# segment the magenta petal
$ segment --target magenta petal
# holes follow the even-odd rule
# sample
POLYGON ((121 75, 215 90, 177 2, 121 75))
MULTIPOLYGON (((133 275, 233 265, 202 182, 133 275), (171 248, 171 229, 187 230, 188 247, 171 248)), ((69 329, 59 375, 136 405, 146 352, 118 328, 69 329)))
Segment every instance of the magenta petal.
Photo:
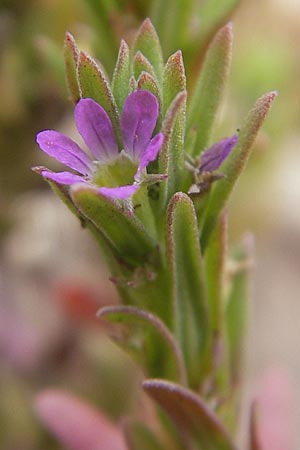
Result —
POLYGON ((158 116, 158 102, 155 96, 148 91, 142 90, 137 90, 128 95, 125 100, 121 116, 120 123, 121 133, 123 141, 123 148, 133 159, 138 160, 147 147, 151 138, 158 116))
POLYGON ((212 171, 218 169, 219 167, 229 154, 232 149, 237 142, 238 138, 237 135, 233 135, 232 137, 226 138, 216 143, 208 149, 202 153, 201 157, 201 161, 200 172, 207 171, 212 171))
POLYGON ((102 187, 97 190, 100 194, 110 198, 117 199, 125 199, 129 197, 134 194, 137 190, 138 189, 138 185, 127 185, 123 186, 111 188, 102 187))
POLYGON ((109 116, 101 106, 93 100, 89 98, 86 98, 79 101, 75 108, 74 115, 77 128, 85 143, 95 158, 99 161, 106 161, 115 157, 118 153, 118 148, 116 143, 112 126, 109 116))
POLYGON ((91 161, 87 154, 72 140, 63 134, 53 130, 46 130, 37 134, 36 141, 40 148, 47 154, 68 167, 77 171, 82 174, 89 174, 91 166, 91 161))
POLYGON ((54 436, 56 436, 66 450, 126 450, 126 446, 123 439, 120 429, 105 416, 102 412, 95 409, 74 396, 59 390, 50 389, 40 392, 35 400, 34 404, 35 410, 40 419, 54 436))
POLYGON ((73 174, 69 172, 61 172, 57 173, 49 171, 42 171, 41 174, 44 178, 48 179, 57 183, 67 185, 71 185, 75 183, 81 182, 85 182, 84 178, 81 176, 73 174))
POLYGON ((147 166, 150 162, 155 160, 160 149, 163 143, 164 138, 162 133, 158 133, 150 142, 147 147, 143 154, 142 154, 139 162, 138 169, 135 176, 135 181, 138 181, 139 176, 142 170, 147 167, 147 166))

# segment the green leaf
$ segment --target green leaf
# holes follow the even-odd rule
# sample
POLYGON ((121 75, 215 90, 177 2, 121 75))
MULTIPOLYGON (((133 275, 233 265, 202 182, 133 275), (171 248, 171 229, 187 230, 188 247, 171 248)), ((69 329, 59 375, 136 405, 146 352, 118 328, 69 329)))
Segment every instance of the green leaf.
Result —
POLYGON ((203 365, 203 354, 206 349, 208 334, 207 302, 204 275, 204 270, 199 241, 198 225, 193 204, 189 197, 183 193, 175 193, 168 205, 166 225, 167 259, 170 273, 174 318, 174 333, 186 360, 190 382, 194 386, 200 383, 201 366, 203 365))
POLYGON ((222 166, 222 172, 225 177, 216 182, 212 189, 205 215, 204 224, 201 235, 201 242, 203 251, 208 244, 212 232, 217 222, 220 213, 224 207, 233 189, 249 158, 251 149, 256 136, 277 94, 275 91, 266 94, 259 98, 247 117, 239 133, 238 141, 225 161, 222 166))
POLYGON ((183 176, 184 154, 182 128, 181 122, 184 120, 183 116, 184 116, 186 97, 186 90, 178 94, 172 102, 165 115, 162 125, 162 131, 164 135, 164 141, 159 154, 159 172, 168 174, 167 182, 160 185, 160 199, 161 209, 164 210, 168 201, 175 192, 179 190, 183 176))
POLYGON ((193 128, 196 130, 197 134, 191 154, 195 156, 201 153, 210 142, 211 133, 222 97, 229 71, 232 48, 232 28, 229 23, 217 33, 207 52, 201 72, 194 91, 191 96, 191 101, 188 106, 187 121, 187 134, 193 128))
POLYGON ((66 82, 70 97, 71 100, 75 105, 80 98, 80 91, 78 82, 77 77, 77 68, 79 56, 79 52, 75 41, 73 37, 70 33, 66 33, 64 44, 64 54, 65 70, 66 82))
POLYGON ((146 57, 139 51, 135 55, 133 63, 133 72, 135 79, 138 79, 142 72, 146 72, 154 78, 156 78, 155 72, 153 67, 146 57))
POLYGON ((119 118, 116 104, 108 82, 103 72, 97 63, 90 56, 83 52, 80 51, 78 65, 78 77, 82 98, 91 98, 101 105, 107 113, 110 119, 117 138, 120 144, 119 118))
POLYGON ((224 305, 223 304, 223 294, 224 272, 226 257, 227 235, 227 215, 225 211, 220 217, 218 223, 213 232, 210 246, 207 249, 205 256, 205 267, 207 291, 207 295, 209 308, 210 326, 213 331, 220 334, 223 324, 224 305))
POLYGON ((143 388, 147 394, 161 406, 169 416, 176 426, 182 432, 185 448, 191 448, 195 450, 235 450, 235 447, 223 426, 211 409, 207 407, 201 398, 192 391, 174 383, 163 380, 150 379, 143 382, 143 388))
POLYGON ((127 446, 129 450, 166 450, 165 446, 158 441, 152 430, 151 430, 144 424, 136 421, 130 420, 123 420, 122 425, 127 446))
POLYGON ((129 324, 130 326, 125 338, 127 342, 125 343, 126 347, 132 347, 132 341, 137 348, 138 337, 136 328, 138 328, 141 336, 141 341, 145 341, 148 334, 149 346, 141 345, 140 349, 135 348, 135 353, 138 349, 138 360, 146 369, 147 374, 153 377, 153 371, 158 376, 164 376, 171 377, 181 383, 186 384, 186 377, 185 368, 181 353, 172 334, 160 319, 152 313, 133 306, 108 306, 99 310, 97 316, 113 322, 129 324), (152 367, 153 354, 159 352, 161 355, 160 359, 167 358, 168 364, 164 364, 160 366, 152 367), (168 373, 165 373, 166 366, 168 373))
POLYGON ((112 92, 115 99, 120 112, 122 109, 124 100, 130 91, 130 86, 129 82, 130 78, 130 53, 129 48, 126 42, 122 39, 120 46, 117 62, 114 71, 112 83, 112 92))
POLYGON ((149 73, 145 72, 142 72, 139 77, 137 81, 137 88, 140 89, 147 90, 154 94, 158 101, 159 107, 159 113, 154 133, 159 132, 161 127, 162 113, 162 107, 161 109, 162 100, 161 91, 159 85, 158 85, 156 77, 152 77, 149 73))
POLYGON ((244 239, 236 250, 232 264, 230 289, 226 304, 225 319, 225 325, 228 338, 228 351, 232 385, 237 384, 240 375, 244 345, 244 340, 246 328, 247 306, 249 283, 249 276, 253 263, 253 239, 251 235, 246 235, 244 239))
POLYGON ((138 31, 134 42, 133 49, 133 53, 134 55, 139 51, 144 55, 153 67, 157 78, 159 82, 162 80, 163 64, 163 59, 162 52, 158 36, 150 20, 151 19, 146 19, 143 23, 138 31))
POLYGON ((186 42, 188 32, 190 28, 190 21, 194 1, 190 0, 153 0, 150 16, 153 18, 153 22, 157 30, 161 40, 162 46, 166 54, 169 54, 177 48, 181 48, 186 42))
POLYGON ((241 0, 223 0, 220 4, 219 0, 204 0, 201 4, 201 6, 198 11, 201 20, 202 26, 201 34, 207 37, 211 35, 214 31, 227 22, 230 18, 232 14, 237 7, 241 0))
MULTIPOLYGON (((163 114, 165 114, 167 110, 170 106, 172 102, 179 93, 186 90, 186 81, 185 70, 183 62, 182 55, 181 51, 179 50, 168 58, 167 62, 164 69, 163 80, 163 114)), ((184 121, 181 125, 184 126, 184 121)))
POLYGON ((96 189, 81 184, 71 187, 71 198, 83 216, 90 220, 95 226, 109 241, 116 250, 123 260, 135 266, 144 264, 153 261, 156 256, 156 243, 149 236, 140 221, 135 217, 131 211, 121 204, 115 201, 109 199, 99 194, 96 189))

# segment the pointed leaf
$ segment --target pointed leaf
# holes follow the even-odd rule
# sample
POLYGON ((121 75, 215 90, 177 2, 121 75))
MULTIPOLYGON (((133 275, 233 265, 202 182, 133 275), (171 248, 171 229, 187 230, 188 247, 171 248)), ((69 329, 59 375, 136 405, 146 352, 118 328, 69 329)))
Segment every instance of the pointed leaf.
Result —
POLYGON ((124 100, 130 91, 130 53, 129 48, 126 42, 122 39, 120 46, 117 62, 114 71, 112 83, 112 92, 116 101, 119 110, 121 112, 124 100))
POLYGON ((182 178, 182 174, 184 162, 184 154, 183 141, 184 137, 182 133, 182 124, 185 109, 186 95, 186 90, 178 94, 172 102, 164 118, 162 125, 162 131, 164 135, 164 142, 159 154, 159 173, 166 173, 168 176, 167 182, 160 186, 160 200, 162 209, 164 209, 168 201, 175 192, 179 190, 182 178))
POLYGON ((188 448, 203 450, 236 450, 226 430, 215 415, 195 393, 179 385, 163 380, 146 380, 143 384, 143 388, 166 412, 182 433, 188 444, 188 448))
POLYGON ((103 234, 111 243, 124 260, 136 265, 142 265, 147 262, 153 260, 155 252, 155 243, 148 235, 140 221, 127 210, 115 201, 101 195, 96 190, 91 187, 87 187, 81 183, 71 188, 71 198, 82 214, 90 220, 103 234))
POLYGON ((127 446, 129 450, 165 450, 165 446, 160 443, 152 431, 142 423, 135 421, 131 420, 123 421, 124 436, 126 441, 127 446))
POLYGON ((75 105, 80 98, 80 91, 77 78, 77 67, 79 56, 79 52, 75 41, 73 37, 70 33, 66 33, 64 44, 64 51, 65 71, 66 81, 69 92, 70 98, 75 105))
POLYGON ((133 53, 134 55, 139 51, 145 56, 153 67, 158 80, 161 81, 162 77, 163 65, 163 59, 162 52, 158 36, 150 20, 151 19, 146 19, 143 23, 138 31, 134 42, 133 53))
MULTIPOLYGON (((132 325, 129 332, 134 334, 133 325, 138 325, 142 331, 142 334, 146 334, 148 329, 153 337, 154 332, 156 336, 156 349, 164 355, 169 355, 168 362, 169 367, 172 367, 171 373, 173 372, 175 379, 184 384, 186 381, 185 369, 181 353, 172 334, 164 324, 158 317, 151 313, 133 306, 108 306, 99 310, 96 316, 115 322, 120 322, 132 325)), ((153 357, 153 343, 149 348, 145 347, 141 349, 142 353, 140 359, 146 360, 146 366, 150 371, 147 372, 151 374, 151 358, 153 357), (147 349, 151 353, 147 354, 147 349)), ((155 370, 157 374, 157 368, 155 370)))
POLYGON ((167 258, 171 279, 171 283, 174 317, 174 331, 185 358, 191 383, 196 384, 200 382, 200 371, 208 334, 207 305, 203 263, 200 249, 198 228, 196 216, 192 201, 185 193, 176 193, 172 198, 168 207, 166 228, 167 258))
POLYGON ((216 182, 212 190, 205 216, 203 229, 201 235, 201 241, 202 247, 204 250, 209 241, 211 234, 218 219, 219 214, 224 207, 236 183, 248 160, 253 143, 258 132, 277 94, 276 92, 270 92, 259 98, 247 117, 244 124, 241 129, 239 134, 237 143, 223 164, 222 171, 225 177, 216 182))
POLYGON ((217 33, 207 52, 205 59, 195 90, 191 96, 191 102, 188 106, 187 123, 187 133, 193 128, 197 129, 197 135, 191 155, 196 156, 208 146, 217 111, 221 101, 230 66, 232 47, 232 27, 229 23, 217 33))
POLYGON ((242 242, 236 250, 234 257, 234 264, 231 275, 231 284, 228 298, 226 302, 225 321, 225 325, 228 338, 228 344, 229 348, 228 353, 230 360, 231 379, 233 384, 239 379, 242 361, 242 354, 244 345, 247 311, 247 307, 249 284, 249 276, 253 261, 253 237, 247 234, 242 242))
POLYGON ((205 268, 207 288, 207 294, 209 307, 210 325, 214 332, 220 333, 223 321, 223 293, 224 271, 226 258, 227 232, 227 215, 225 211, 220 217, 218 223, 213 232, 212 237, 211 244, 207 249, 205 256, 205 268))
POLYGON ((138 79, 142 72, 146 72, 154 78, 156 78, 155 72, 153 67, 146 57, 139 51, 135 55, 133 63, 133 72, 135 79, 138 79))
POLYGON ((169 57, 166 64, 164 69, 163 80, 163 91, 164 95, 163 100, 163 115, 165 113, 176 96, 182 91, 186 91, 186 81, 185 70, 183 62, 182 55, 180 50, 175 53, 169 57))
POLYGON ((80 52, 78 64, 78 77, 82 98, 91 98, 93 99, 104 108, 110 119, 114 130, 119 141, 119 118, 116 104, 107 80, 103 72, 97 63, 90 56, 83 52, 80 52))
POLYGON ((158 0, 154 0, 150 3, 152 7, 150 15, 153 19, 154 24, 160 37, 163 49, 168 55, 177 48, 182 48, 186 41, 189 30, 191 28, 190 24, 192 12, 194 4, 193 0, 163 0, 165 1, 158 0))

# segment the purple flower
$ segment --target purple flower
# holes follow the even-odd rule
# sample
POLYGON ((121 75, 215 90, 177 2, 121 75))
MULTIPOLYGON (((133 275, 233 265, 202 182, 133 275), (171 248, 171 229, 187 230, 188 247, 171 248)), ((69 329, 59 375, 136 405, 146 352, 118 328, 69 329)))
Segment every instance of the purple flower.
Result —
POLYGON ((76 105, 74 113, 75 123, 78 131, 90 152, 91 156, 84 151, 72 140, 63 134, 52 130, 46 130, 37 134, 36 140, 41 150, 76 172, 75 174, 67 171, 56 173, 46 170, 41 170, 41 175, 45 178, 60 184, 69 185, 79 182, 90 184, 97 187, 100 194, 116 199, 124 199, 134 194, 138 188, 142 173, 149 163, 155 160, 163 142, 163 133, 158 133, 151 139, 152 134, 155 127, 158 115, 158 103, 156 97, 148 91, 142 90, 136 90, 128 95, 124 102, 123 108, 120 119, 120 129, 123 147, 120 153, 110 119, 105 111, 100 105, 90 98, 81 99, 76 105))
POLYGON ((238 140, 237 135, 233 135, 233 136, 223 139, 219 141, 213 145, 208 149, 201 154, 201 164, 198 172, 211 172, 219 168, 219 167, 229 154, 233 147, 234 147, 238 140))

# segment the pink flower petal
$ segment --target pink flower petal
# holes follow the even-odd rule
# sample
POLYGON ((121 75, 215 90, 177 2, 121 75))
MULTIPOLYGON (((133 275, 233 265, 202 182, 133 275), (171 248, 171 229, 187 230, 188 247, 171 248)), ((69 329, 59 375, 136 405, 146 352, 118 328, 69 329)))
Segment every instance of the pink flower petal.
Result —
POLYGON ((123 186, 111 188, 102 187, 97 190, 100 194, 110 198, 117 199, 125 199, 129 197, 134 194, 137 190, 138 189, 138 185, 127 185, 123 186))
POLYGON ((151 138, 153 131, 155 127, 158 115, 158 102, 155 96, 148 91, 144 90, 137 90, 128 95, 124 102, 120 123, 121 133, 123 141, 123 148, 133 159, 138 160, 147 147, 151 138))
POLYGON ((47 390, 42 392, 36 397, 34 405, 37 413, 39 417, 49 430, 64 446, 68 450, 126 450, 125 444, 122 436, 120 430, 101 413, 75 397, 62 391, 56 390, 47 390))
POLYGON ((95 158, 99 161, 106 161, 116 157, 118 153, 118 148, 116 143, 112 126, 109 116, 101 106, 90 98, 80 99, 75 108, 74 115, 77 128, 85 143, 95 158))
POLYGON ((61 172, 57 173, 49 171, 44 171, 44 169, 41 173, 41 175, 45 178, 54 181, 60 184, 67 185, 71 185, 75 183, 82 182, 80 183, 85 182, 84 178, 81 176, 73 174, 69 172, 61 172))
POLYGON ((141 156, 137 172, 135 176, 135 181, 138 181, 141 172, 150 162, 155 160, 160 149, 163 143, 163 135, 162 133, 158 133, 157 135, 153 137, 153 138, 148 145, 146 149, 141 156))
POLYGON ((212 171, 218 169, 219 167, 229 154, 230 152, 237 142, 238 139, 236 135, 231 136, 233 137, 225 138, 216 143, 208 149, 201 154, 201 163, 200 172, 207 171, 212 171))
POLYGON ((36 141, 42 150, 49 155, 66 166, 84 175, 89 174, 91 167, 91 161, 87 154, 72 140, 63 134, 53 130, 46 130, 37 134, 36 141))

